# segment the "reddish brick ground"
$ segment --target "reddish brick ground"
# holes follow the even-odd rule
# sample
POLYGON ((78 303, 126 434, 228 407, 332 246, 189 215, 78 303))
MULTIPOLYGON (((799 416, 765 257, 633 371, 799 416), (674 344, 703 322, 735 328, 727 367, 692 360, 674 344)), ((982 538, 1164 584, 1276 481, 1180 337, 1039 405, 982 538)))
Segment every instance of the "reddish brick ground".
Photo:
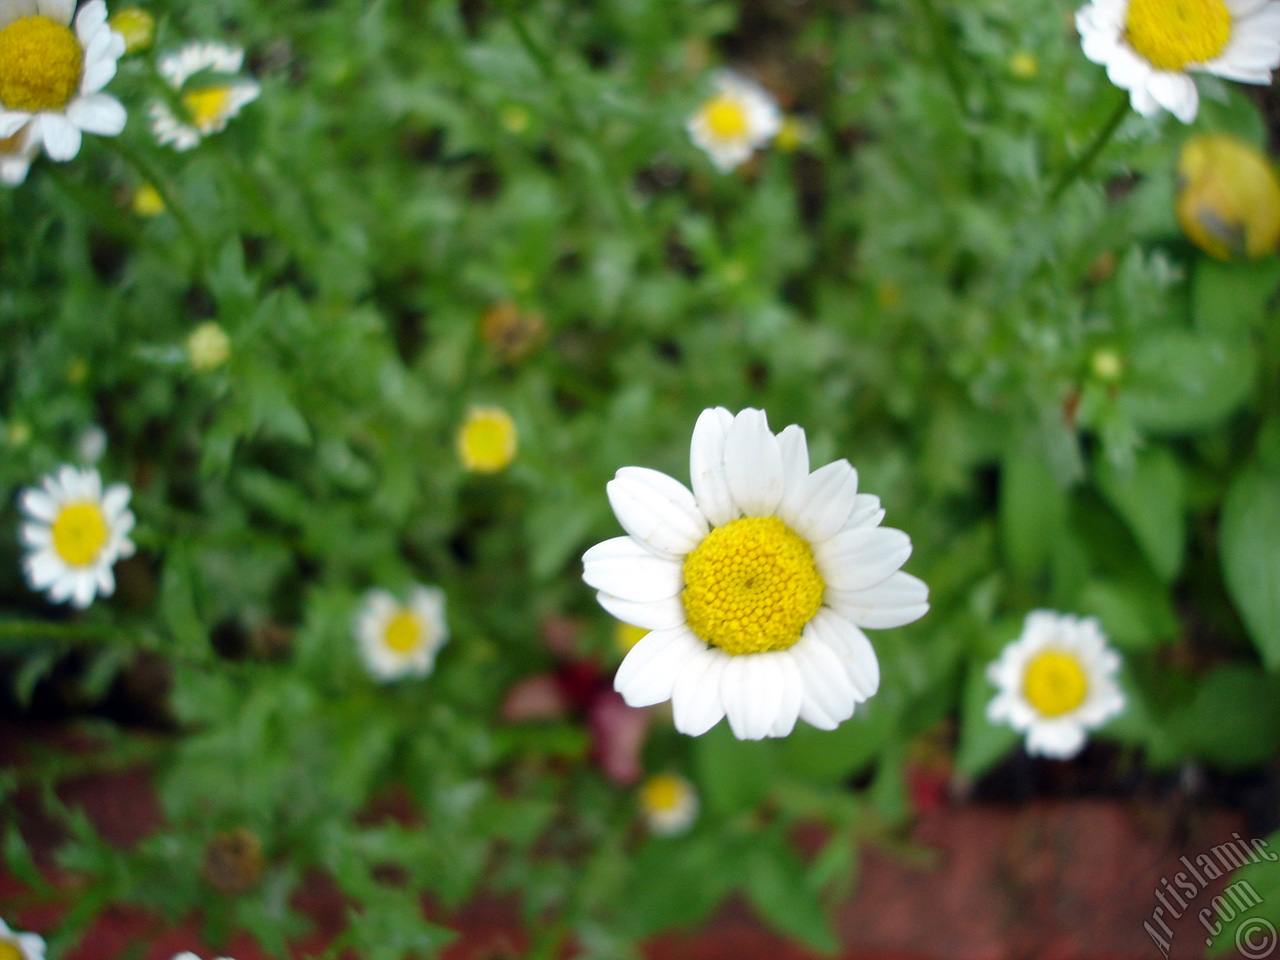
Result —
MULTIPOLYGON (((1181 853, 1193 858, 1243 830, 1235 815, 1213 810, 1175 818, 1133 802, 1079 800, 1039 802, 1017 807, 986 805, 937 806, 921 815, 910 834, 910 848, 895 855, 871 849, 865 856, 857 892, 832 916, 842 943, 841 960, 1157 960, 1161 954, 1143 927, 1156 907, 1160 878, 1178 872, 1181 853)), ((169 960, 178 950, 192 949, 207 959, 224 952, 239 960, 269 960, 248 937, 238 937, 218 952, 199 942, 193 923, 176 930, 137 910, 118 910, 104 915, 66 960, 169 960)), ((644 945, 648 960, 814 960, 815 956, 764 929, 742 902, 731 901, 697 932, 662 935, 644 945)), ((158 803, 145 769, 78 779, 62 788, 63 800, 82 807, 104 834, 124 846, 138 841, 161 820, 158 803)), ((444 960, 505 960, 520 957, 529 942, 511 901, 482 898, 443 920, 461 933, 444 960)), ((298 957, 315 956, 339 924, 343 905, 332 888, 317 880, 304 891, 299 905, 318 920, 317 934, 298 945, 298 957)), ((0 871, 0 916, 26 929, 49 933, 75 895, 68 889, 66 905, 11 912, 22 885, 0 871)), ((1172 922, 1172 958, 1202 957, 1205 942, 1194 915, 1224 884, 1221 880, 1199 895, 1181 920, 1172 922)), ((23 820, 28 842, 42 856, 56 842, 54 831, 36 820, 23 820)), ((6 748, 0 737, 0 763, 13 758, 6 748)))

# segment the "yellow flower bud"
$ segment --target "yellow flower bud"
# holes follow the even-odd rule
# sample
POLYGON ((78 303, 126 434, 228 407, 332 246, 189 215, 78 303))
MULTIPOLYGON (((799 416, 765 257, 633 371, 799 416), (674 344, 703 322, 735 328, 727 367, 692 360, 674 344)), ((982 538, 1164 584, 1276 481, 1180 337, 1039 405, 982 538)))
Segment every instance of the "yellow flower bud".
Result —
POLYGON ((137 187, 132 198, 132 209, 138 216, 146 218, 157 216, 165 210, 165 204, 159 193, 151 183, 143 183, 137 187))
POLYGON ((1184 143, 1178 168, 1178 189, 1175 205, 1177 218, 1188 238, 1208 254, 1223 261, 1238 257, 1258 258, 1275 252, 1280 236, 1280 181, 1268 159, 1250 144, 1228 135, 1215 133, 1191 137, 1184 143))
POLYGON ((109 18, 109 26, 124 37, 126 45, 125 54, 136 53, 151 46, 154 37, 155 21, 151 14, 137 7, 130 7, 118 11, 109 18))
POLYGON ((220 325, 212 321, 208 321, 198 326, 189 336, 186 343, 187 356, 192 367, 197 370, 213 370, 229 360, 231 349, 230 339, 220 325))
POLYGON ((1034 56, 1025 51, 1020 51, 1011 57, 1008 65, 1010 73, 1016 78, 1024 80, 1031 79, 1037 76, 1039 68, 1038 62, 1034 56))

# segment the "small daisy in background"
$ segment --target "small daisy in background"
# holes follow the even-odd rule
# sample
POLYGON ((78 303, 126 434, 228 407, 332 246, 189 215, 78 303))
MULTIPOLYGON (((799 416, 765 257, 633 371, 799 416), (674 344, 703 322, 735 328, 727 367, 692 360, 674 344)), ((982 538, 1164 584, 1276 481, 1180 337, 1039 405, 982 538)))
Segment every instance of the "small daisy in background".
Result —
POLYGON ((775 99, 760 85, 730 71, 720 71, 711 78, 715 91, 686 122, 686 128, 693 142, 707 153, 718 170, 728 173, 746 161, 755 150, 765 145, 783 128, 783 118, 775 99))
POLYGON ((375 589, 367 593, 357 616, 356 635, 362 659, 374 679, 385 682, 406 676, 424 677, 432 672, 437 652, 448 638, 443 591, 436 587, 415 586, 409 591, 408 603, 403 603, 387 590, 375 589))
POLYGON ((1105 66, 1111 83, 1129 92, 1132 108, 1144 116, 1153 116, 1164 108, 1184 123, 1191 123, 1198 113, 1199 95, 1190 72, 1203 72, 1243 83, 1270 84, 1273 70, 1280 66, 1280 0, 1093 0, 1077 11, 1076 22, 1085 56, 1092 62, 1105 66))
POLYGON ((987 668, 988 678, 999 690, 988 706, 987 717, 993 723, 1008 722, 1017 732, 1026 734, 1026 752, 1058 759, 1070 759, 1080 753, 1090 732, 1124 709, 1125 701, 1114 676, 1120 665, 1119 655, 1109 647, 1097 621, 1038 609, 1027 616, 1021 636, 1004 648, 999 658, 987 668))
MULTIPOLYGON (((75 6, 74 0, 0 0, 0 139, 24 135, 29 144, 42 144, 45 153, 55 161, 69 161, 79 152, 83 132, 107 136, 119 135, 126 124, 126 111, 117 99, 100 91, 115 76, 118 60, 125 50, 125 39, 109 27, 104 0, 90 0, 75 17, 74 32, 70 27, 75 6)), ((17 165, 9 171, 16 175, 17 165)))
POLYGON ((699 804, 696 792, 690 782, 677 774, 661 773, 648 777, 641 786, 639 793, 640 806, 646 826, 652 834, 660 836, 676 836, 688 832, 697 816, 699 804))
POLYGON ((12 930, 3 919, 0 919, 0 956, 6 960, 45 960, 46 945, 43 937, 37 934, 12 930))
POLYGON ((857 493, 857 471, 844 459, 811 471, 805 432, 795 424, 774 435, 762 410, 705 409, 693 429, 690 460, 692 491, 668 475, 643 467, 623 467, 606 487, 610 503, 626 535, 595 545, 583 556, 585 583, 597 589, 597 600, 613 617, 651 631, 636 643, 619 666, 613 685, 630 707, 644 707, 671 700, 676 730, 698 737, 727 716, 733 735, 744 740, 788 736, 799 718, 823 730, 834 729, 878 689, 880 674, 877 655, 861 628, 886 628, 911 623, 928 611, 926 584, 899 569, 911 554, 911 540, 903 531, 879 527, 884 515, 878 496, 857 493))
POLYGON ((25 488, 20 499, 21 511, 30 519, 21 527, 21 537, 28 550, 23 565, 32 590, 46 591, 53 602, 68 601, 80 609, 89 606, 97 595, 110 596, 116 587, 112 569, 117 560, 133 555, 135 548, 128 536, 135 524, 135 517, 127 507, 132 493, 127 485, 117 482, 104 491, 98 470, 63 466, 56 475, 44 476, 41 487, 25 488))
MULTIPOLYGON (((187 951, 174 955, 173 960, 202 960, 199 956, 194 953, 187 951)), ((220 957, 215 960, 232 960, 232 958, 226 957, 220 957)))
POLYGON ((260 87, 255 79, 238 76, 244 61, 244 49, 214 42, 196 42, 160 58, 156 69, 177 92, 186 116, 178 117, 167 103, 155 101, 149 109, 153 133, 160 144, 171 144, 176 151, 187 151, 197 146, 204 137, 222 131, 244 106, 259 97, 260 87), (192 78, 201 73, 208 75, 204 82, 191 83, 192 78))
POLYGON ((495 473, 504 469, 514 460, 517 450, 517 431, 513 418, 502 408, 491 406, 474 406, 469 409, 456 438, 457 451, 464 468, 469 471, 479 473, 495 473))

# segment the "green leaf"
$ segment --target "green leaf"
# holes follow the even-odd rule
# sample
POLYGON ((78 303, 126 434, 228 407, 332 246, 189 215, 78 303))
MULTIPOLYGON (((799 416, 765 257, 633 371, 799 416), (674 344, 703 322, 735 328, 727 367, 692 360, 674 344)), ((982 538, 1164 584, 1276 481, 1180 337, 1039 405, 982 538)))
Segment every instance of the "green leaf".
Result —
POLYGON ((765 921, 780 932, 824 953, 836 953, 839 944, 824 914, 817 894, 808 886, 800 863, 783 842, 779 841, 757 847, 747 865, 745 891, 751 903, 765 921))
POLYGON ((1151 577, 1144 581, 1093 580, 1081 590, 1079 602, 1080 609, 1097 616, 1107 637, 1120 649, 1127 652, 1147 650, 1172 637, 1178 632, 1179 624, 1165 589, 1160 588, 1151 577))
POLYGON ((1127 523, 1156 573, 1167 583, 1175 577, 1182 565, 1185 542, 1183 527, 1184 505, 1184 479, 1175 457, 1165 448, 1157 447, 1140 453, 1128 468, 1121 467, 1102 457, 1095 466, 1095 476, 1101 493, 1127 523))
POLYGON ((985 677, 988 661, 972 662, 968 668, 961 706, 959 740, 956 758, 956 769, 972 777, 980 777, 1016 749, 1020 736, 1008 723, 994 724, 987 719, 987 706, 995 695, 995 686, 985 677))
POLYGON ((765 741, 750 742, 736 740, 726 723, 720 724, 694 742, 694 757, 700 788, 711 809, 728 814, 752 810, 767 796, 777 774, 778 760, 776 744, 765 741))
POLYGON ((1223 262, 1203 255, 1197 262, 1195 270, 1192 310, 1195 323, 1201 330, 1228 333, 1259 327, 1264 318, 1267 305, 1280 286, 1280 258, 1269 257, 1254 261, 1239 261, 1223 262))
POLYGON ((1183 757, 1198 757, 1227 769, 1245 769, 1265 762, 1280 745, 1280 681, 1254 668, 1237 665, 1228 665, 1214 670, 1198 679, 1191 703, 1180 705, 1165 718, 1165 726, 1183 757))
POLYGON ((1247 341, 1217 338, 1180 331, 1164 331, 1136 344, 1129 357, 1130 368, 1117 403, 1137 426, 1154 431, 1174 433, 1200 429, 1216 424, 1242 404, 1252 391, 1256 373, 1255 351, 1247 341))
POLYGON ((1000 529, 1005 552, 1011 567, 1024 578, 1033 578, 1047 565, 1056 543, 1060 542, 1066 514, 1066 496, 1048 465, 1044 451, 1028 437, 1011 447, 1002 464, 999 506, 1000 529))
POLYGON ((1219 528, 1222 569, 1227 588, 1265 664, 1273 671, 1280 667, 1280 478, 1257 468, 1250 468, 1239 474, 1228 489, 1223 505, 1219 528))

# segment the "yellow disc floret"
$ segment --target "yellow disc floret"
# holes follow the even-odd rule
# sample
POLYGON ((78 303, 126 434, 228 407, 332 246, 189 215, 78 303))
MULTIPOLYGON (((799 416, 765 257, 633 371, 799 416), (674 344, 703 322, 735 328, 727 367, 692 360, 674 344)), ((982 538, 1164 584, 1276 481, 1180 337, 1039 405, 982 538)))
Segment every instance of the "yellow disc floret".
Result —
POLYGON ((24 956, 17 946, 11 942, 5 941, 0 941, 0 960, 25 960, 24 956))
POLYGON ((1088 682, 1086 674, 1079 660, 1075 655, 1058 650, 1049 649, 1036 654, 1027 664, 1023 680, 1023 693, 1030 705, 1041 715, 1047 717, 1057 717, 1075 710, 1084 702, 1088 691, 1088 682))
POLYGON ((1159 70, 1178 71, 1189 65, 1205 63, 1217 57, 1226 46, 1231 34, 1232 18, 1224 0, 1130 0, 1126 21, 1126 36, 1132 48, 1159 70))
POLYGON ((688 624, 700 638, 732 655, 788 649, 799 639, 803 627, 819 610, 825 585, 816 567, 810 545, 777 517, 740 518, 712 530, 684 560, 682 598, 688 624))
POLYGON ((686 799, 689 788, 683 779, 673 774, 663 773, 653 775, 646 780, 641 789, 641 804, 647 812, 663 812, 672 811, 686 799))
POLYGON ((457 435, 457 447, 460 458, 466 469, 481 473, 493 473, 501 470, 510 464, 516 455, 517 443, 516 425, 508 412, 496 407, 472 407, 457 435))
POLYGON ((107 541, 108 528, 100 506, 92 501, 69 502, 60 511, 52 525, 52 538, 54 550, 62 560, 70 566, 83 567, 92 564, 107 541))
POLYGON ((194 126, 202 133, 213 133, 224 128, 228 119, 232 88, 225 86, 216 86, 192 91, 182 95, 182 101, 194 126))
POLYGON ((718 95, 707 102, 703 109, 703 115, 706 125, 710 132, 717 140, 726 141, 740 140, 748 136, 749 124, 745 108, 737 99, 726 95, 718 95))
POLYGON ((17 20, 0 30, 0 102, 6 109, 30 112, 60 111, 77 92, 83 70, 84 52, 72 31, 67 27, 43 16, 32 16, 17 20))
POLYGON ((412 611, 402 608, 392 618, 386 626, 384 638, 387 647, 397 653, 406 654, 417 648, 420 643, 422 634, 422 627, 419 619, 412 611))

